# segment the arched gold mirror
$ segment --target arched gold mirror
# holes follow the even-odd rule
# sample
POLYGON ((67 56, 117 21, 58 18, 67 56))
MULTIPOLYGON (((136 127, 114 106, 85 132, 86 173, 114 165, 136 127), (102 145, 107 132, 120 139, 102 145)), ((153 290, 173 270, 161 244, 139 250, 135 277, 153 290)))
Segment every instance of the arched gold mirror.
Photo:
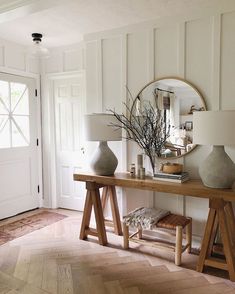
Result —
POLYGON ((149 105, 159 110, 165 122, 170 127, 167 131, 167 139, 161 152, 161 158, 175 158, 183 156, 189 153, 197 146, 193 144, 193 111, 202 111, 206 110, 206 104, 200 92, 192 84, 185 80, 174 77, 166 77, 155 80, 143 87, 134 100, 131 109, 131 114, 134 116, 138 116, 141 111, 149 105))

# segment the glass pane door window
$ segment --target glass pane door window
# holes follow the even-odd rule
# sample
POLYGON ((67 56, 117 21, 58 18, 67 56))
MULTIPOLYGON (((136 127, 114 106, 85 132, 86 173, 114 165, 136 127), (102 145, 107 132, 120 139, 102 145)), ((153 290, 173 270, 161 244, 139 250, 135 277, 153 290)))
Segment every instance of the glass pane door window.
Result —
POLYGON ((29 117, 29 93, 28 88, 26 84, 13 82, 4 81, 0 80, 0 148, 7 148, 29 146, 30 142, 29 117))

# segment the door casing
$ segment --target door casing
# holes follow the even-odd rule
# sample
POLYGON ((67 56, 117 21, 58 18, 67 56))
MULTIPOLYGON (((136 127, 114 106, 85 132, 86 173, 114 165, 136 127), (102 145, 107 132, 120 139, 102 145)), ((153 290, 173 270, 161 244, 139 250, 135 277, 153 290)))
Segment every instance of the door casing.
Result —
MULTIPOLYGON (((47 74, 42 78, 43 90, 43 95, 44 99, 43 104, 44 104, 43 111, 47 112, 48 116, 43 127, 43 132, 44 150, 47 149, 47 153, 43 160, 43 168, 44 174, 43 178, 46 183, 44 186, 44 198, 43 206, 50 208, 58 208, 58 201, 57 197, 58 193, 57 189, 58 185, 57 172, 57 166, 56 143, 56 135, 55 114, 54 87, 54 81, 60 79, 66 79, 71 78, 82 77, 84 81, 84 98, 85 96, 85 72, 86 71, 82 70, 71 73, 47 74)), ((84 108, 86 112, 86 105, 84 100, 84 108)))

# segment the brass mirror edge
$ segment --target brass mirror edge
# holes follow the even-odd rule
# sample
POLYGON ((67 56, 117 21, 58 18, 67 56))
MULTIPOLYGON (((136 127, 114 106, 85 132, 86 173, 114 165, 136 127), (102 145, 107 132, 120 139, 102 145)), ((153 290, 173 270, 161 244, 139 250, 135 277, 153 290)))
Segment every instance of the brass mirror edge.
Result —
MULTIPOLYGON (((134 105, 138 96, 140 95, 142 91, 148 87, 150 85, 155 82, 157 82, 161 80, 171 79, 175 79, 183 82, 194 89, 196 93, 200 96, 205 111, 207 111, 207 108, 204 97, 195 85, 187 80, 176 76, 163 76, 165 77, 158 78, 153 80, 145 85, 137 94, 134 100, 133 101, 131 109, 131 113, 132 113, 134 105)), ((180 158, 185 156, 195 150, 198 145, 194 144, 194 145, 189 151, 184 154, 178 155, 179 156, 165 157, 159 157, 159 159, 164 160, 171 160, 180 158)))

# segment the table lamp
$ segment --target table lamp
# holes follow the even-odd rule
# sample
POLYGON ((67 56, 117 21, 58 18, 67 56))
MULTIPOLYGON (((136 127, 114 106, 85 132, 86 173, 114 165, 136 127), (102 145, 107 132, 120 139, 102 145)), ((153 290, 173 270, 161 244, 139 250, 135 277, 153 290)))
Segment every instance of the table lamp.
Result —
POLYGON ((235 179, 235 166, 233 162, 225 151, 224 146, 235 145, 235 136, 234 132, 235 118, 235 109, 230 111, 199 111, 193 113, 193 143, 201 145, 213 145, 213 150, 209 155, 204 161, 199 168, 199 173, 204 185, 213 188, 231 188, 233 183, 235 179))
POLYGON ((114 115, 102 113, 98 113, 94 114, 85 115, 85 134, 87 141, 99 141, 99 145, 94 154, 92 159, 90 163, 92 169, 95 174, 100 175, 113 175, 118 164, 118 159, 109 147, 106 141, 121 141, 121 129, 120 129, 111 125, 113 124, 118 125, 118 121, 114 115))

